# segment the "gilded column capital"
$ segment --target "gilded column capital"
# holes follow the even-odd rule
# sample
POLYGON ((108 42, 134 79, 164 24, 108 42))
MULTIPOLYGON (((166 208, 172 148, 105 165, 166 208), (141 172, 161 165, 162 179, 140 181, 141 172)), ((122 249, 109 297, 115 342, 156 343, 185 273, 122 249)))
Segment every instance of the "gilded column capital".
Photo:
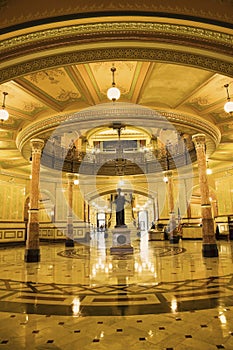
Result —
POLYGON ((44 146, 44 141, 41 139, 31 139, 30 142, 32 150, 32 153, 37 153, 41 154, 42 150, 44 146))
POLYGON ((171 178, 173 174, 172 170, 167 170, 169 171, 164 171, 164 176, 170 178, 171 178))
POLYGON ((68 182, 73 182, 74 178, 75 180, 75 175, 72 173, 66 173, 66 176, 68 180, 68 182))
POLYGON ((196 148, 203 148, 201 147, 205 146, 206 141, 206 137, 205 134, 196 134, 192 136, 192 139, 196 148))

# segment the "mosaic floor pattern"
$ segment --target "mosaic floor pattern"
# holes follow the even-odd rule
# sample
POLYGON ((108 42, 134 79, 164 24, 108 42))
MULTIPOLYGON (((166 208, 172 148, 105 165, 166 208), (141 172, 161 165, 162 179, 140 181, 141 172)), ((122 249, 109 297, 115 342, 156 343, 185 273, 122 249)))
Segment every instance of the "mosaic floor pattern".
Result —
POLYGON ((24 247, 0 249, 0 349, 81 349, 109 349, 117 350, 127 348, 137 350, 149 349, 182 350, 190 350, 233 349, 233 242, 218 241, 219 258, 203 258, 201 253, 202 245, 200 241, 181 241, 176 246, 165 242, 133 241, 134 254, 126 255, 111 255, 109 250, 111 242, 92 240, 90 247, 77 245, 72 249, 65 248, 63 244, 41 244, 41 263, 24 263, 24 247))

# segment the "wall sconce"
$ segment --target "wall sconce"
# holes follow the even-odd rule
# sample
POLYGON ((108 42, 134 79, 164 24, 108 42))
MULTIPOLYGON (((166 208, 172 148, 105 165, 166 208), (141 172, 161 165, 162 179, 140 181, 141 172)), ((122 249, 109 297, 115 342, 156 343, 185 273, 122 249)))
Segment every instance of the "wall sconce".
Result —
POLYGON ((227 101, 224 106, 225 113, 226 112, 230 114, 233 112, 233 103, 230 99, 229 90, 228 91, 229 84, 225 84, 224 87, 226 88, 227 96, 227 101))
POLYGON ((107 93, 107 97, 114 102, 120 98, 120 90, 114 85, 116 85, 115 83, 114 76, 116 69, 117 68, 113 67, 111 68, 112 76, 112 87, 108 89, 107 93))
POLYGON ((9 117, 9 113, 8 112, 5 108, 5 103, 6 97, 8 94, 7 92, 3 92, 3 101, 2 108, 0 110, 0 119, 2 122, 7 121, 9 117))

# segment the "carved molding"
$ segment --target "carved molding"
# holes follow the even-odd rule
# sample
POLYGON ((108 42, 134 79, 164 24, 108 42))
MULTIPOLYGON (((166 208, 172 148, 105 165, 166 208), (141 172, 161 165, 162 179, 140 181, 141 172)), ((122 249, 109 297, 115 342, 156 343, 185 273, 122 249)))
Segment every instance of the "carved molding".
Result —
MULTIPOLYGON (((96 57, 100 59, 125 58, 131 55, 127 48, 121 49, 120 46, 121 41, 136 41, 148 42, 148 47, 151 43, 162 43, 168 45, 178 45, 182 47, 186 45, 191 48, 199 48, 203 53, 197 56, 208 60, 205 51, 217 52, 230 57, 233 55, 233 36, 225 33, 191 26, 165 23, 139 22, 114 22, 93 24, 75 25, 35 32, 0 41, 1 62, 6 62, 6 68, 2 70, 0 82, 6 81, 22 75, 44 69, 61 66, 63 64, 69 64, 82 63, 86 61, 93 61, 96 57), (101 42, 111 42, 114 40, 116 43, 115 53, 111 56, 112 48, 104 49, 107 53, 107 58, 102 49, 92 49, 93 53, 93 58, 89 50, 74 52, 75 45, 80 51, 80 45, 101 42), (73 52, 65 54, 61 53, 55 55, 52 53, 54 49, 61 50, 70 46, 73 52), (38 59, 28 60, 25 65, 25 59, 27 54, 37 54, 38 59), (10 59, 24 60, 16 65, 8 66, 10 59), (51 49, 50 56, 40 57, 41 52, 51 49), (121 52, 122 57, 116 56, 116 51, 121 52)), ((146 58, 155 60, 157 55, 165 60, 172 62, 176 62, 181 59, 175 55, 186 55, 182 52, 170 50, 170 56, 173 52, 173 58, 169 57, 165 50, 151 49, 150 50, 155 50, 155 55, 145 51, 150 49, 145 49, 138 58, 146 58)), ((193 62, 187 62, 187 64, 195 64, 196 57, 193 62)), ((132 47, 136 44, 132 44, 131 50, 137 50, 132 47)), ((132 52, 133 58, 137 52, 132 52)), ((224 67, 218 71, 223 72, 224 67)), ((209 67, 203 66, 205 68, 212 67, 211 63, 209 67)), ((220 62, 216 65, 221 67, 220 62)), ((189 55, 193 55, 190 51, 189 55)))
POLYGON ((44 141, 40 139, 31 139, 30 142, 32 150, 32 154, 41 154, 44 144, 44 141))
POLYGON ((204 150, 205 150, 206 139, 205 134, 196 134, 192 136, 192 139, 194 143, 196 149, 200 148, 204 150))
POLYGON ((120 60, 124 59, 131 60, 145 60, 157 62, 164 61, 162 62, 177 63, 194 67, 202 68, 230 76, 233 76, 233 67, 232 63, 212 57, 187 52, 177 51, 170 49, 146 48, 110 47, 111 48, 100 48, 59 54, 45 57, 41 57, 36 60, 35 59, 8 67, 1 70, 1 83, 30 73, 49 68, 88 62, 93 62, 106 60, 120 60))
POLYGON ((203 28, 198 28, 193 26, 174 24, 167 23, 137 22, 134 21, 130 22, 116 22, 75 25, 35 32, 0 41, 0 50, 6 52, 10 49, 14 48, 15 49, 19 46, 25 46, 31 43, 37 43, 41 41, 56 39, 61 38, 60 41, 65 41, 65 38, 74 36, 80 38, 81 35, 84 38, 91 34, 94 38, 96 35, 103 36, 109 33, 114 37, 114 33, 121 33, 123 36, 131 33, 138 34, 143 33, 149 36, 161 33, 166 34, 175 35, 183 37, 194 38, 217 43, 221 43, 232 47, 232 35, 224 33, 219 31, 215 31, 203 28))
POLYGON ((127 124, 137 125, 138 122, 141 126, 142 120, 145 126, 154 125, 155 119, 157 124, 166 125, 170 124, 175 127, 180 125, 188 127, 192 129, 194 133, 205 133, 208 137, 212 144, 211 149, 211 153, 220 141, 221 137, 219 129, 213 124, 208 121, 196 116, 181 114, 159 110, 153 110, 129 104, 130 105, 118 103, 118 108, 112 108, 110 104, 105 104, 92 107, 71 115, 61 115, 49 118, 45 120, 36 122, 27 127, 18 134, 16 142, 18 148, 21 152, 31 138, 38 137, 42 137, 43 133, 49 130, 53 131, 58 128, 56 132, 60 130, 61 133, 64 128, 73 128, 72 124, 78 125, 78 129, 86 128, 90 128, 90 122, 92 127, 109 124, 109 120, 115 120, 119 121, 127 119, 127 124))

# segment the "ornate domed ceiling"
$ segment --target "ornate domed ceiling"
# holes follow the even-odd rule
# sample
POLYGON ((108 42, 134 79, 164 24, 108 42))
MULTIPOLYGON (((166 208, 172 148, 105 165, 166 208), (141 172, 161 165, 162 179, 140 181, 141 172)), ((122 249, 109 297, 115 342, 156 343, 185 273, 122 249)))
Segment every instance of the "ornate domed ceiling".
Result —
MULTIPOLYGON (((87 1, 77 8, 76 1, 60 1, 58 6, 55 2, 32 4, 25 0, 12 8, 10 1, 0 1, 1 15, 1 43, 0 92, 9 92, 5 102, 11 118, 0 125, 0 159, 1 171, 7 173, 16 172, 27 177, 30 173, 30 165, 27 154, 21 155, 21 140, 28 134, 28 139, 39 136, 48 139, 56 127, 69 116, 94 106, 109 103, 105 94, 112 83, 111 68, 113 64, 117 68, 115 75, 116 84, 121 92, 120 102, 135 104, 145 107, 170 118, 178 132, 185 132, 191 135, 197 132, 208 132, 207 152, 212 170, 227 169, 232 168, 233 140, 233 117, 225 112, 223 108, 226 98, 225 84, 229 84, 230 96, 233 96, 233 59, 232 28, 233 8, 231 0, 219 1, 193 2, 177 1, 175 6, 168 1, 145 1, 143 5, 132 1, 116 3, 87 1)), ((93 127, 98 127, 98 121, 93 123, 90 120, 88 125, 77 128, 77 135, 88 134, 93 127)), ((153 133, 152 126, 146 126, 143 120, 138 127, 146 127, 149 133, 153 133)))

